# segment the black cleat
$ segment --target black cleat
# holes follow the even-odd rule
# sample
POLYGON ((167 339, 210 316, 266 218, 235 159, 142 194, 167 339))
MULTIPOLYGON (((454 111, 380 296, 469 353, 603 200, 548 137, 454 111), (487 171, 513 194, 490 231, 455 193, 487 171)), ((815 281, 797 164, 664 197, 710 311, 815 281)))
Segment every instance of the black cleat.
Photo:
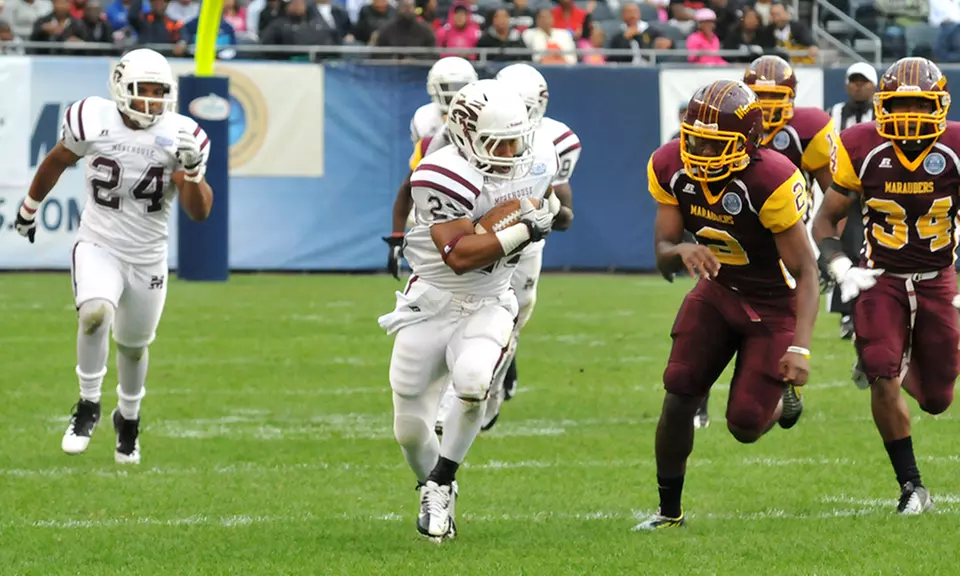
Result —
POLYGON ((803 404, 800 391, 792 385, 787 385, 784 390, 782 395, 783 405, 782 413, 778 422, 781 428, 788 429, 792 427, 796 424, 803 412, 803 404))
POLYGON ((509 401, 516 393, 518 382, 518 377, 516 363, 516 357, 514 357, 507 369, 503 386, 504 386, 504 401, 509 401))
POLYGON ((119 464, 140 464, 139 435, 139 418, 132 420, 125 420, 120 413, 119 409, 114 409, 112 415, 112 419, 117 439, 115 454, 115 461, 119 464))
POLYGON ((62 449, 65 453, 73 455, 83 453, 88 446, 92 435, 99 421, 101 413, 101 403, 80 399, 74 407, 70 422, 62 440, 62 449))

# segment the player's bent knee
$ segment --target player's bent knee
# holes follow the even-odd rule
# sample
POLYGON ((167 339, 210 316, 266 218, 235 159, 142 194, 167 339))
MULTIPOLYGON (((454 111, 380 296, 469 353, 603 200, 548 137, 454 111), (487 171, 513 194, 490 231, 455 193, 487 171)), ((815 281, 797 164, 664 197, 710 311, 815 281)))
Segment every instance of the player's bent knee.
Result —
POLYGON ((926 396, 920 406, 922 410, 932 415, 940 414, 946 411, 952 404, 954 394, 953 387, 949 386, 944 388, 936 394, 930 394, 926 396))
POLYGON ((738 405, 730 406, 727 413, 727 423, 728 429, 735 439, 742 443, 751 443, 757 441, 765 432, 772 418, 772 414, 758 403, 751 403, 743 402, 738 405))
POLYGON ((863 371, 872 382, 875 379, 892 379, 898 377, 900 370, 900 357, 887 348, 880 346, 867 346, 861 350, 859 354, 861 365, 863 371))
POLYGON ((82 331, 88 335, 92 335, 104 329, 108 329, 112 321, 114 314, 114 310, 113 306, 109 301, 101 299, 94 299, 83 303, 78 310, 78 318, 82 331))
POLYGON ((117 352, 134 361, 139 361, 143 357, 147 350, 147 346, 131 347, 117 343, 117 352))
POLYGON ((413 447, 420 446, 428 442, 432 429, 423 418, 417 416, 406 414, 396 414, 394 420, 394 432, 395 438, 400 446, 407 447, 413 447))
POLYGON ((733 437, 740 443, 748 444, 756 442, 763 435, 763 431, 740 429, 728 421, 728 429, 733 437))
POLYGON ((696 369, 688 365, 675 362, 669 362, 664 372, 663 377, 664 388, 671 394, 683 397, 702 397, 706 392, 699 390, 700 387, 699 382, 701 378, 696 369))
POLYGON ((493 376, 493 366, 487 359, 470 354, 463 354, 455 363, 453 371, 453 385, 457 396, 462 400, 470 402, 483 402, 487 397, 493 376))

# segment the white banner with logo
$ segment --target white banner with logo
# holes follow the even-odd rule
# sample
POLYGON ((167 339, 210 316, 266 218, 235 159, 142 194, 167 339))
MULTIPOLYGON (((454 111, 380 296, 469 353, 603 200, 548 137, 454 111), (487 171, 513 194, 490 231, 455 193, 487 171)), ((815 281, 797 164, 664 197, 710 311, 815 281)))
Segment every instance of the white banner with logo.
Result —
MULTIPOLYGON (((698 88, 720 79, 742 80, 745 66, 680 69, 662 69, 660 73, 660 130, 661 142, 666 142, 680 130, 679 110, 681 106, 687 104, 698 88)), ((796 105, 823 109, 823 100, 824 86, 822 69, 801 67, 795 69, 797 77, 797 90, 796 105)))
MULTIPOLYGON (((324 172, 324 70, 320 65, 276 62, 231 64, 217 62, 215 74, 230 77, 230 176, 275 177, 322 177, 324 172)), ((174 72, 178 76, 194 74, 194 64, 187 60, 172 61, 174 72)), ((209 108, 212 102, 198 102, 195 107, 205 104, 209 108)))

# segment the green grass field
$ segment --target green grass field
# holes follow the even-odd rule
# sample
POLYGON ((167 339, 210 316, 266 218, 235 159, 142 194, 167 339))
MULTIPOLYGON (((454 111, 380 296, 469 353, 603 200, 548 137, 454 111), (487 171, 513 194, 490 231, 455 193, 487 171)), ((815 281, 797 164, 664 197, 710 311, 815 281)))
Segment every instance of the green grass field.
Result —
MULTIPOLYGON (((722 418, 729 372, 715 389, 711 427, 699 432, 686 483, 687 530, 632 534, 636 518, 657 507, 652 440, 662 398, 660 379, 670 345, 669 328, 689 281, 670 285, 655 277, 550 275, 543 278, 537 313, 523 336, 520 357, 520 394, 505 406, 497 428, 479 438, 460 473, 459 540, 437 546, 416 535, 416 485, 393 438, 388 363, 392 340, 377 327, 376 317, 392 308, 396 282, 386 277, 288 276, 236 276, 226 285, 171 284, 166 313, 151 352, 151 366, 142 413, 142 465, 122 468, 113 463, 113 430, 105 417, 86 455, 71 458, 60 452, 60 439, 78 391, 75 374, 75 317, 67 275, 1 275, 0 294, 3 399, 0 414, 0 574, 244 574, 449 574, 453 575, 530 574, 944 575, 960 573, 960 425, 954 411, 936 418, 921 414, 912 400, 915 444, 922 473, 936 500, 936 514, 912 518, 897 517, 895 478, 871 419, 868 394, 850 384, 851 346, 837 338, 837 317, 823 313, 818 326, 804 417, 790 432, 776 428, 756 445, 740 445, 727 433, 722 418)), ((112 358, 104 388, 104 415, 115 405, 116 372, 112 358)))

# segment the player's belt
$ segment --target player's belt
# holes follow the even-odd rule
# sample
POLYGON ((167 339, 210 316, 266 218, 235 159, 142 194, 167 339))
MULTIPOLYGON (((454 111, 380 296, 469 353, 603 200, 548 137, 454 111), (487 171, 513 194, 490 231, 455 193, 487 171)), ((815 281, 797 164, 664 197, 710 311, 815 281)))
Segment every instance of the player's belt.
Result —
POLYGON ((917 273, 890 273, 891 276, 904 279, 909 279, 915 282, 917 282, 935 279, 940 275, 941 271, 937 271, 917 273))

